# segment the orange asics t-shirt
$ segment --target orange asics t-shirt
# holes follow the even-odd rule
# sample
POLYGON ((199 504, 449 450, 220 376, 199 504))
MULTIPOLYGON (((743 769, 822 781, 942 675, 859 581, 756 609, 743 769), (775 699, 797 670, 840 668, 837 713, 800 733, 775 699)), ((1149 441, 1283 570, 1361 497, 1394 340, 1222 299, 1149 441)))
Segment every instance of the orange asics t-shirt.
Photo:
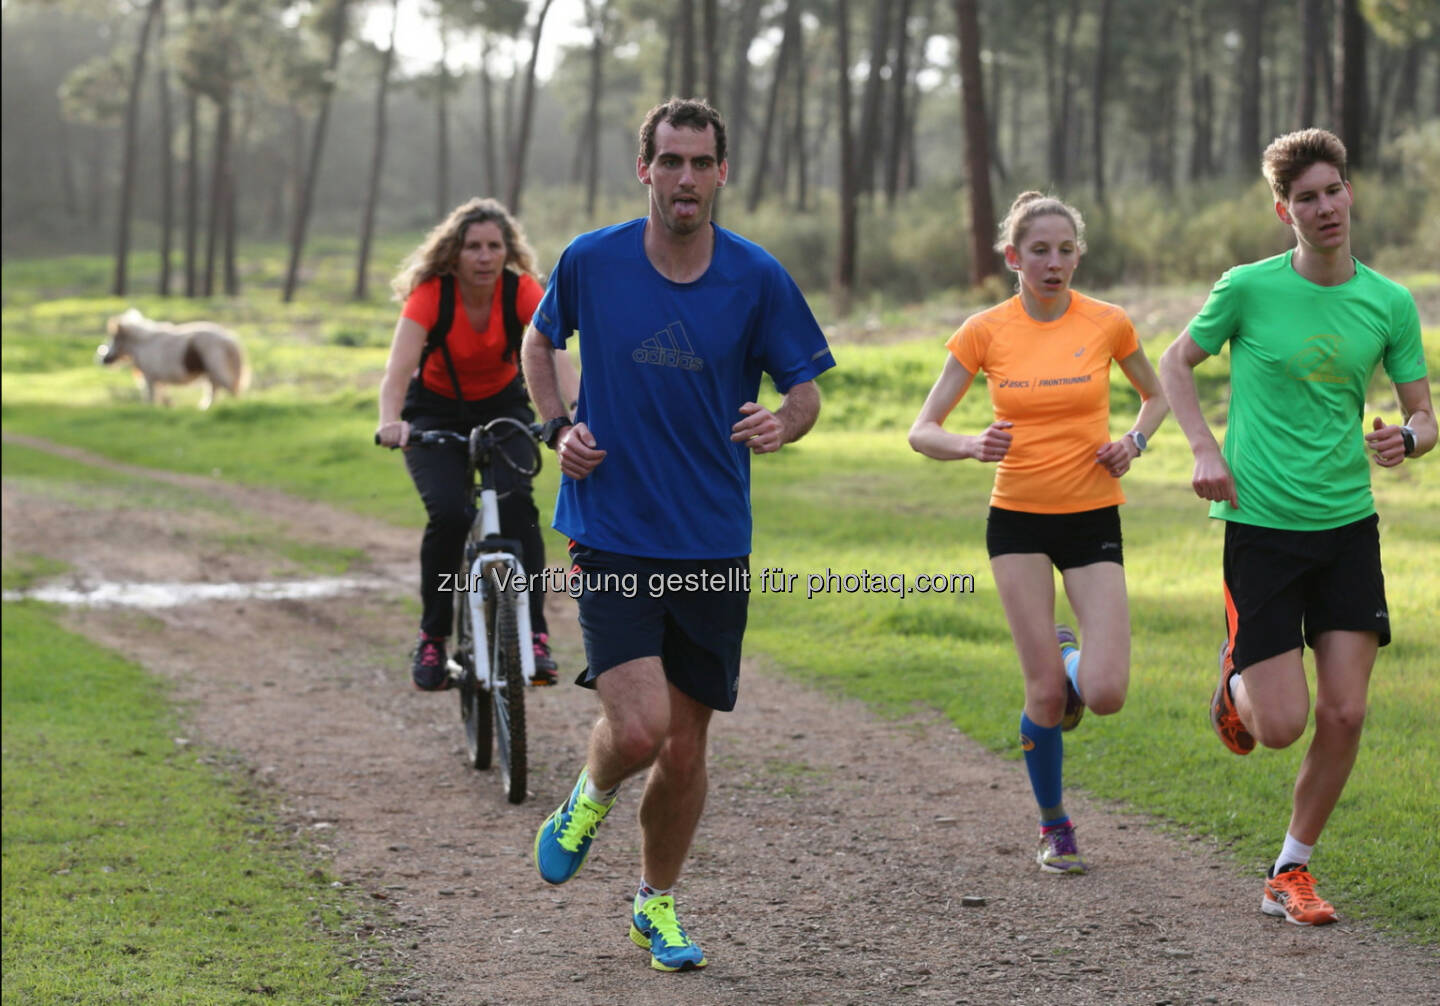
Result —
POLYGON ((984 371, 996 419, 1011 421, 1012 446, 997 467, 991 505, 999 508, 1034 513, 1073 513, 1124 503, 1120 482, 1095 460, 1095 452, 1109 442, 1109 369, 1112 361, 1125 358, 1140 348, 1134 327, 1122 308, 1072 291, 1067 313, 1051 322, 1036 321, 1027 314, 1018 295, 993 308, 970 316, 947 342, 947 348, 971 375, 984 371))
MULTIPOLYGON (((473 401, 490 397, 505 388, 518 374, 518 364, 504 359, 506 343, 501 295, 503 283, 496 281, 487 326, 483 332, 475 332, 460 301, 457 287, 453 320, 446 342, 455 365, 464 399, 473 401)), ((433 277, 418 285, 407 299, 401 315, 416 322, 428 332, 439 316, 440 277, 433 277)), ((443 355, 438 348, 427 358, 422 378, 425 387, 447 397, 454 398, 454 387, 443 355)), ((515 307, 521 324, 528 324, 545 291, 530 275, 520 274, 515 307)))

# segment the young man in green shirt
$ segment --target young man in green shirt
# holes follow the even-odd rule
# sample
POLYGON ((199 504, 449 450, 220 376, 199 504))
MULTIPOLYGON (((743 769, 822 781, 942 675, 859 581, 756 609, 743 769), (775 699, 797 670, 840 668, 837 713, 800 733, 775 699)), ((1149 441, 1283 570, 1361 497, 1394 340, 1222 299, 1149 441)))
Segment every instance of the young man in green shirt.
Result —
POLYGON ((1314 648, 1316 669, 1315 732, 1295 782, 1292 814, 1282 848, 1268 876, 1261 911, 1303 926, 1336 922, 1335 909, 1318 896, 1306 865, 1348 778, 1359 747, 1369 679, 1379 647, 1391 639, 1367 454, 1387 469, 1431 451, 1438 437, 1414 301, 1408 291, 1353 259, 1350 247, 1351 188, 1342 141, 1326 130, 1308 129, 1278 137, 1265 151, 1261 167, 1273 190, 1275 214, 1294 231, 1297 246, 1290 252, 1229 270, 1214 286, 1202 310, 1161 357, 1163 387, 1196 459, 1192 484, 1197 496, 1211 501, 1210 516, 1225 520, 1224 579, 1228 637, 1221 649, 1219 680, 1211 701, 1211 723, 1230 751, 1246 755, 1256 744, 1283 749, 1303 735, 1309 712, 1309 693, 1302 661, 1304 644, 1314 648), (1218 445, 1200 408, 1192 369, 1230 344, 1231 391, 1224 447, 1218 445), (1398 426, 1378 418, 1364 431, 1365 386, 1380 362, 1393 383, 1404 420, 1398 426))

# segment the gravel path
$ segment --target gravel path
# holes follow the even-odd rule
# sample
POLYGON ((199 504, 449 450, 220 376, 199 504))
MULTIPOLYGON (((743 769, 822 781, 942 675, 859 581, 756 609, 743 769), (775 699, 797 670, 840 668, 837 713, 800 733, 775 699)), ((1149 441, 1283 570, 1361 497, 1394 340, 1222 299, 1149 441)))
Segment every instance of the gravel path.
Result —
MULTIPOLYGON (((891 723, 750 661, 745 668, 739 708, 712 727, 710 803, 678 894, 683 921, 713 962, 704 972, 662 976, 627 939, 628 908, 638 871, 637 780, 628 783, 582 874, 561 889, 541 883, 528 859, 535 828, 572 784, 596 710, 593 694, 568 686, 530 692, 531 800, 508 805, 494 777, 465 767, 455 695, 422 695, 410 689, 403 656, 414 627, 417 530, 398 529, 284 495, 125 466, 7 433, 6 443, 22 443, 151 480, 161 487, 154 500, 59 499, 7 481, 2 501, 5 554, 44 552, 97 580, 225 582, 303 575, 270 549, 222 547, 237 524, 302 542, 365 548, 370 559, 354 574, 388 581, 394 587, 319 600, 208 600, 141 613, 125 608, 74 608, 66 624, 173 680, 195 737, 236 752, 250 772, 276 793, 291 828, 310 834, 357 896, 381 908, 357 936, 377 931, 383 951, 361 950, 402 975, 393 1001, 425 1003, 990 1003, 1440 1003, 1440 955, 1350 922, 1308 931, 1260 915, 1261 885, 1203 841, 1170 834, 1076 793, 1066 795, 1093 871, 1082 879, 1041 875, 1034 864, 1034 814, 1022 766, 983 751, 935 716, 891 723)), ((558 656, 566 670, 581 660, 572 607, 552 600, 558 656)))

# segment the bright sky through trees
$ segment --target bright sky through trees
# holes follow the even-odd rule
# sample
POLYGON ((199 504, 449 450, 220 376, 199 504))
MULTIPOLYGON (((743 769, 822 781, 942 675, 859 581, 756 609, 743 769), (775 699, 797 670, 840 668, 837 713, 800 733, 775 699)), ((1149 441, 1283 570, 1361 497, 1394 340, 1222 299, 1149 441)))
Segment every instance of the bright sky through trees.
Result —
MULTIPOLYGON (((438 23, 429 0, 401 0, 396 44, 399 70, 406 75, 425 73, 433 69, 439 50, 438 23)), ((552 74, 559 49, 563 46, 589 43, 589 33, 582 25, 584 10, 582 0, 556 0, 546 18, 537 72, 542 81, 552 74)), ((380 4, 367 7, 360 32, 364 39, 383 47, 388 36, 391 14, 390 4, 380 4)), ((457 33, 451 37, 447 62, 452 71, 473 70, 478 63, 479 47, 457 33)), ((518 59, 522 64, 529 58, 530 44, 527 25, 526 35, 509 46, 498 46, 504 65, 496 68, 500 76, 508 75, 510 59, 518 59)))

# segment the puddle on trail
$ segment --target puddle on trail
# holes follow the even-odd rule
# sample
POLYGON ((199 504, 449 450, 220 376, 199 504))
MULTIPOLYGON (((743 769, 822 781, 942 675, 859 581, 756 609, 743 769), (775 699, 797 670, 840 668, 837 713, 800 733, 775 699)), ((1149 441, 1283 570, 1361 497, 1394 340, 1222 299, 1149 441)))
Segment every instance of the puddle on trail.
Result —
POLYGON ((304 580, 215 583, 169 582, 122 583, 116 582, 82 583, 77 586, 42 586, 20 591, 3 591, 3 601, 35 600, 69 605, 162 608, 212 601, 314 599, 370 590, 394 590, 397 581, 384 578, 329 577, 304 580))

